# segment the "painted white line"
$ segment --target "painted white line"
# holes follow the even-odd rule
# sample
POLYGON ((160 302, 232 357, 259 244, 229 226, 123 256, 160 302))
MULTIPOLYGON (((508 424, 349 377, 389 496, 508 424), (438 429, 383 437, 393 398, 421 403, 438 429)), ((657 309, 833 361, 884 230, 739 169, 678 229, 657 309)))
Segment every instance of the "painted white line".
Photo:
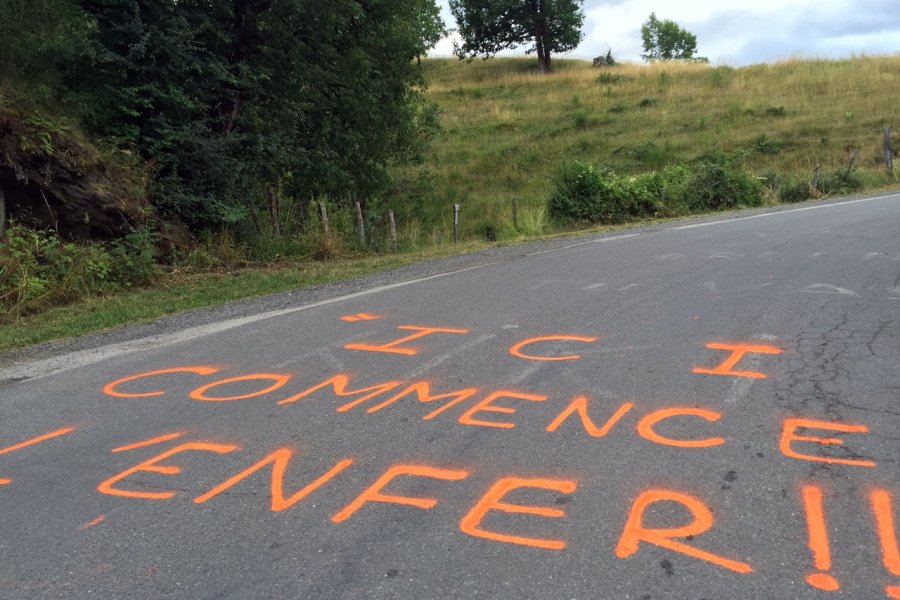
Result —
MULTIPOLYGON (((177 332, 123 342, 11 366, 0 370, 0 384, 12 380, 40 378, 97 363, 111 358, 172 345, 260 321, 349 300, 482 268, 497 263, 486 263, 453 271, 382 286, 302 306, 263 313, 190 328, 177 332)), ((900 194, 889 195, 759 214, 716 221, 664 228, 657 231, 690 229, 765 217, 895 198, 900 198, 900 194)), ((640 236, 641 232, 631 233, 589 240, 560 247, 526 254, 532 256, 590 245, 605 243, 640 236)))
POLYGON ((888 195, 873 197, 821 205, 817 205, 792 209, 764 213, 734 218, 718 221, 691 224, 669 228, 671 230, 684 230, 717 225, 739 221, 769 217, 779 215, 844 206, 861 203, 890 199, 891 198, 900 198, 900 194, 892 194, 888 195))
MULTIPOLYGON (((745 377, 738 377, 732 384, 724 400, 725 404, 729 405, 733 405, 743 401, 747 396, 756 379, 745 377)), ((761 362, 759 354, 751 354, 746 357, 743 360, 749 370, 756 370, 761 362)), ((767 341, 773 341, 777 340, 777 336, 769 334, 761 334, 753 337, 767 341)))
POLYGON ((495 338, 497 336, 490 334, 484 334, 459 346, 448 352, 438 356, 406 374, 405 379, 408 380, 419 378, 451 358, 451 357, 495 338))
POLYGON ((801 289, 800 293, 826 294, 832 294, 845 295, 858 298, 861 296, 854 291, 829 284, 821 283, 817 283, 801 289))
POLYGON ((478 265, 453 271, 386 285, 297 307, 271 311, 254 315, 193 327, 180 331, 148 337, 70 353, 63 355, 12 366, 0 370, 0 384, 10 380, 29 379, 37 379, 130 354, 164 347, 225 331, 248 324, 320 307, 424 282, 454 275, 481 268, 488 265, 478 265))
POLYGON ((593 244, 597 244, 640 236, 642 233, 631 233, 629 234, 625 234, 613 236, 594 239, 567 245, 557 248, 553 248, 525 254, 525 256, 535 256, 584 246, 593 244))

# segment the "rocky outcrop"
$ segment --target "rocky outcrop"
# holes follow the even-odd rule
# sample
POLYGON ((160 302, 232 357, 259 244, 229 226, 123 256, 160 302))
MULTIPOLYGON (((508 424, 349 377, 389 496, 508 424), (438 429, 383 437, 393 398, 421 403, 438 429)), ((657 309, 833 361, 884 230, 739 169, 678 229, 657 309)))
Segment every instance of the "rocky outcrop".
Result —
POLYGON ((91 144, 70 129, 0 107, 0 190, 5 198, 7 217, 21 224, 40 229, 55 229, 64 239, 111 239, 120 237, 147 223, 151 211, 141 179, 134 171, 119 161, 104 156, 91 144))

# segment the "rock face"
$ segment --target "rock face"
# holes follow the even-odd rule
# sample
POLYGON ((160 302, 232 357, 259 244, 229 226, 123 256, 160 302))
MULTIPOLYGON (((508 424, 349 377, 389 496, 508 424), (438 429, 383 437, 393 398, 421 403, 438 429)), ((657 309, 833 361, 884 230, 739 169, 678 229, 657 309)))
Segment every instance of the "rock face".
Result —
POLYGON ((8 217, 16 222, 39 229, 55 229, 64 239, 111 239, 123 236, 147 222, 150 211, 142 183, 132 170, 101 156, 98 150, 72 132, 58 126, 52 128, 44 122, 28 119, 7 109, 0 109, 0 190, 5 198, 8 217))
POLYGON ((593 59, 592 66, 596 68, 599 67, 604 67, 609 66, 606 57, 602 56, 598 56, 593 59))

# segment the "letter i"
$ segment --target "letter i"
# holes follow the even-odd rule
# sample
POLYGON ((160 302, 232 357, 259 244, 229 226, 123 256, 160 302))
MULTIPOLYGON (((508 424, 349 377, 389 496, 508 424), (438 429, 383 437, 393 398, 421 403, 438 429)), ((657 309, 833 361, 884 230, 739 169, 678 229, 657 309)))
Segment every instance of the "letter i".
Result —
MULTIPOLYGON (((875 517, 879 540, 881 545, 883 561, 886 568, 892 575, 900 577, 900 554, 892 508, 892 499, 890 493, 886 490, 875 488, 870 493, 871 506, 875 517)), ((890 586, 885 586, 885 591, 888 597, 894 600, 900 600, 900 585, 890 586)))
POLYGON ((806 576, 806 580, 809 585, 822 591, 836 591, 840 589, 840 585, 837 579, 828 572, 831 568, 831 558, 830 547, 824 513, 821 487, 816 486, 803 486, 802 491, 802 497, 807 520, 808 534, 808 544, 813 556, 815 566, 818 572, 813 572, 806 576))

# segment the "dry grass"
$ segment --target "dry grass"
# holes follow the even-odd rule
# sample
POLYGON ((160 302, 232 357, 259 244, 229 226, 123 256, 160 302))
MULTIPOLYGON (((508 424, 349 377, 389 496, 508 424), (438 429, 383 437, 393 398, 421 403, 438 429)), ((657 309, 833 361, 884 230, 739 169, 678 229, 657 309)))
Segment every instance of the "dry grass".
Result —
POLYGON ((845 163, 851 149, 859 149, 858 167, 872 172, 863 177, 869 185, 883 185, 882 127, 893 125, 898 111, 894 92, 900 79, 900 56, 862 57, 838 61, 792 61, 737 69, 696 64, 623 65, 601 71, 582 61, 560 60, 552 76, 539 75, 533 59, 497 59, 467 63, 448 58, 425 61, 429 97, 442 108, 444 133, 434 144, 430 161, 437 179, 438 205, 431 210, 445 215, 452 203, 461 203, 467 215, 478 215, 465 223, 469 232, 491 225, 502 229, 509 217, 511 197, 519 197, 520 205, 537 209, 548 196, 550 176, 567 157, 609 166, 621 174, 639 173, 689 159, 711 150, 746 150, 748 168, 759 174, 811 174, 817 164, 830 171, 845 163))

